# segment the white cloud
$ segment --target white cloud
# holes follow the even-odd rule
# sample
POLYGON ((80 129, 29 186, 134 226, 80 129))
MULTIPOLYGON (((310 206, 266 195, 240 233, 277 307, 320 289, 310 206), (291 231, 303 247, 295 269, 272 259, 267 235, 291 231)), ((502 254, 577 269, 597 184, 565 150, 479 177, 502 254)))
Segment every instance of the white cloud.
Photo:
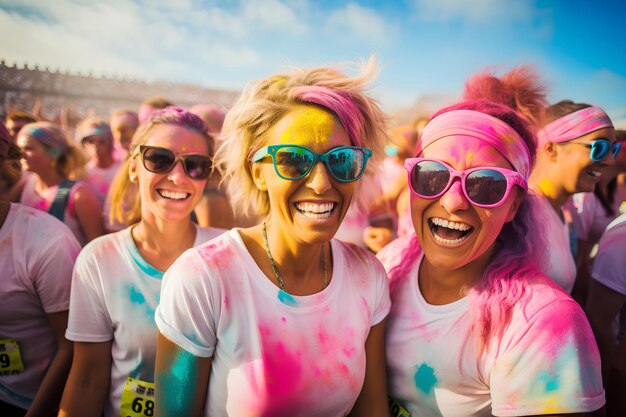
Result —
POLYGON ((391 24, 386 22, 384 18, 372 10, 354 3, 350 3, 342 9, 337 10, 329 15, 326 23, 328 30, 335 32, 344 39, 359 39, 377 45, 385 45, 389 44, 396 38, 398 30, 391 24))
POLYGON ((434 21, 463 20, 472 23, 486 23, 495 20, 509 20, 526 21, 532 19, 534 12, 534 0, 487 0, 413 0, 413 5, 419 18, 426 20, 434 21))

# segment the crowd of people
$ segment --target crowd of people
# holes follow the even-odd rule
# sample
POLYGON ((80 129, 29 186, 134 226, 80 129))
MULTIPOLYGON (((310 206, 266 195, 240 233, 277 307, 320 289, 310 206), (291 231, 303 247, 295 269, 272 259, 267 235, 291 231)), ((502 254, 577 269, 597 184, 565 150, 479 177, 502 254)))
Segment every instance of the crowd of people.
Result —
POLYGON ((531 67, 517 67, 501 76, 484 71, 469 78, 459 100, 428 115, 418 114, 408 123, 396 124, 367 92, 379 69, 372 57, 354 75, 329 66, 293 70, 250 84, 225 114, 217 105, 199 103, 184 109, 159 96, 145 100, 138 109, 118 109, 108 115, 86 117, 72 129, 24 112, 10 112, 0 129, 0 416, 309 416, 433 416, 626 415, 626 168, 625 131, 617 130, 602 107, 566 100, 548 104, 543 83, 531 67))

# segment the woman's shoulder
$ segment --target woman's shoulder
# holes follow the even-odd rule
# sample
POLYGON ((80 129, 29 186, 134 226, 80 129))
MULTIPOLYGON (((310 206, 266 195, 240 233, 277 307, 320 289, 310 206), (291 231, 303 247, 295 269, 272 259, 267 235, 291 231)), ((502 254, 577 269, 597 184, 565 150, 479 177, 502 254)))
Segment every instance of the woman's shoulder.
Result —
POLYGON ((227 231, 226 229, 211 227, 203 227, 197 226, 197 233, 196 240, 193 246, 198 246, 203 244, 221 235, 227 231))
POLYGON ((206 263, 213 263, 218 261, 222 262, 235 256, 243 250, 245 250, 245 246, 242 241, 237 228, 226 231, 219 229, 211 228, 204 228, 207 229, 211 229, 215 236, 192 248, 187 251, 196 254, 206 263), (215 230, 220 230, 219 234, 215 230))
POLYGON ((120 231, 103 235, 94 239, 85 245, 81 251, 79 258, 92 257, 100 262, 106 262, 114 257, 119 257, 120 248, 123 246, 124 239, 130 238, 130 232, 129 227, 120 231))

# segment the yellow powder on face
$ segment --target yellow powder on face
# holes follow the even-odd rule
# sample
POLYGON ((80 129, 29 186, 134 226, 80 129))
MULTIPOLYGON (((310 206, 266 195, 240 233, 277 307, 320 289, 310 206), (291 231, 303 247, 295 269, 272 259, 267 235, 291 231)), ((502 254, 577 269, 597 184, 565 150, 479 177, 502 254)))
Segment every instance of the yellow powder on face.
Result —
POLYGON ((280 138, 281 143, 295 144, 306 143, 316 144, 325 142, 331 137, 335 122, 334 117, 330 112, 315 106, 305 106, 295 111, 292 116, 291 122, 280 138))
POLYGON ((468 152, 466 158, 467 165, 470 165, 473 158, 473 154, 472 152, 468 152))

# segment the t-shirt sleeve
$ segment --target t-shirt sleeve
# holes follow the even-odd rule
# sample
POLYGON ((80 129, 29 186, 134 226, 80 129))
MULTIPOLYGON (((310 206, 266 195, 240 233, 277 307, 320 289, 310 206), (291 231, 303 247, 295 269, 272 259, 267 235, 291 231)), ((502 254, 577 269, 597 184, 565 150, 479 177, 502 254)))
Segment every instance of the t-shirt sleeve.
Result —
POLYGON ((182 254, 168 270, 163 279, 160 302, 155 314, 155 321, 161 333, 187 351, 198 357, 212 357, 217 341, 217 326, 216 321, 219 314, 215 307, 219 308, 219 292, 212 288, 217 284, 211 281, 211 273, 217 275, 217 271, 210 272, 205 263, 196 250, 191 249, 182 254))
POLYGON ((497 416, 513 416, 586 412, 598 409, 605 403, 600 370, 600 358, 593 334, 583 312, 572 299, 559 299, 552 302, 538 311, 528 319, 520 317, 514 320, 507 330, 491 372, 489 382, 492 400, 492 413, 497 416))
POLYGON ((389 290, 389 285, 386 273, 383 267, 378 260, 372 259, 372 265, 371 269, 373 273, 373 278, 376 284, 376 299, 373 317, 372 318, 372 326, 376 325, 383 321, 388 314, 391 308, 391 304, 389 290))
POLYGON ((93 244, 85 247, 78 257, 72 276, 72 284, 70 302, 70 310, 68 320, 68 328, 66 332, 66 338, 73 341, 98 343, 112 340, 114 331, 112 321, 105 303, 105 297, 102 285, 102 280, 107 278, 100 275, 99 262, 106 262, 105 258, 100 260, 93 254, 93 244))
POLYGON ((572 211, 574 227, 577 239, 585 241, 588 240, 596 209, 596 203, 594 195, 590 193, 579 193, 572 196, 572 203, 573 209, 572 211))
POLYGON ((626 295, 626 225, 622 225, 617 228, 608 231, 600 242, 598 252, 595 259, 593 267, 592 278, 609 288, 621 294, 626 295))
POLYGON ((34 286, 36 290, 44 312, 48 314, 55 313, 68 310, 70 302, 70 294, 72 271, 76 259, 80 250, 80 245, 71 232, 71 231, 64 226, 63 230, 59 227, 54 230, 55 237, 46 248, 41 248, 41 253, 35 254, 40 258, 34 280, 34 286))

